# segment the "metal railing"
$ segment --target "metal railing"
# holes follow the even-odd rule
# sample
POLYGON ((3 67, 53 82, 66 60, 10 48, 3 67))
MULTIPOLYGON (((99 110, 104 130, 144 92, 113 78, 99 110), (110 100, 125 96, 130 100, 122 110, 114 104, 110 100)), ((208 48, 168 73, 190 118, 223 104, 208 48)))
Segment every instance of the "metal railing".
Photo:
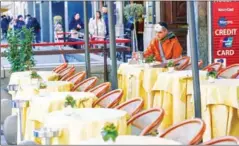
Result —
MULTIPOLYGON (((31 45, 40 47, 45 46, 60 46, 58 47, 62 49, 56 50, 43 50, 33 51, 33 54, 36 55, 58 55, 63 54, 61 55, 68 54, 85 54, 85 50, 83 49, 79 49, 65 50, 61 48, 61 46, 70 45, 80 45, 84 46, 85 43, 81 41, 82 42, 59 42, 41 43, 35 43, 31 45)), ((91 53, 103 53, 103 57, 104 57, 103 61, 104 67, 104 81, 108 81, 108 70, 107 61, 109 50, 109 48, 107 48, 107 44, 109 43, 109 40, 91 40, 90 42, 89 40, 89 47, 86 48, 89 49, 90 54, 91 53), (103 44, 103 47, 99 48, 90 48, 90 45, 94 45, 92 44, 103 44)), ((123 53, 123 58, 124 63, 126 61, 125 57, 125 53, 128 52, 130 52, 130 47, 125 46, 121 46, 117 48, 116 47, 116 52, 120 52, 123 53)), ((117 38, 116 43, 127 43, 131 41, 128 39, 118 39, 117 38)), ((8 46, 8 44, 2 44, 1 43, 0 48, 7 48, 8 46)), ((6 56, 2 51, 1 53, 1 57, 6 57, 6 56)), ((87 47, 83 47, 85 48, 87 47)))

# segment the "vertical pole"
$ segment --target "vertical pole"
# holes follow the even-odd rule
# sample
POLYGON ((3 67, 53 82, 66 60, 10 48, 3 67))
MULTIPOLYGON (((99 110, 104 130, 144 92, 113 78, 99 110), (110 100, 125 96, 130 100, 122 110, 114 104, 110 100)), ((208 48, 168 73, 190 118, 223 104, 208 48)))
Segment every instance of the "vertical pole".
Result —
POLYGON ((51 145, 51 138, 50 137, 47 137, 43 138, 45 143, 43 144, 46 145, 51 145))
MULTIPOLYGON (((107 82, 108 80, 108 69, 107 56, 108 56, 107 53, 108 55, 107 45, 108 44, 104 43, 103 51, 104 55, 104 82, 107 82)), ((106 38, 103 39, 106 41, 106 38)))
POLYGON ((14 10, 13 14, 14 12, 13 17, 14 18, 18 17, 16 15, 15 9, 16 9, 15 5, 15 1, 13 2, 14 8, 13 12, 14 10))
POLYGON ((37 2, 33 1, 33 16, 36 17, 36 3, 37 2))
POLYGON ((17 120, 17 126, 18 132, 17 135, 18 133, 17 138, 17 143, 19 143, 23 140, 22 125, 22 108, 18 107, 18 114, 17 118, 18 122, 17 120))
POLYGON ((87 5, 87 1, 84 1, 84 25, 85 23, 84 27, 85 25, 84 29, 85 33, 84 37, 85 43, 85 57, 86 69, 87 77, 90 77, 91 76, 90 61, 89 45, 89 33, 88 29, 89 31, 88 24, 88 16, 87 5))
POLYGON ((208 10, 207 14, 209 15, 207 15, 208 21, 207 19, 208 23, 208 64, 211 64, 213 61, 212 56, 213 56, 212 52, 213 54, 212 48, 213 50, 212 43, 212 14, 211 10, 212 12, 212 8, 211 5, 212 7, 212 2, 210 1, 206 2, 208 3, 207 6, 208 6, 207 9, 208 10))
POLYGON ((43 41, 43 32, 44 28, 43 17, 43 13, 42 2, 44 1, 40 1, 40 5, 39 3, 40 7, 40 18, 41 30, 40 34, 41 42, 43 41))
POLYGON ((201 103, 200 86, 199 75, 198 62, 198 58, 197 49, 198 51, 197 44, 197 40, 195 24, 195 16, 194 5, 194 1, 187 1, 187 4, 189 12, 189 21, 190 35, 191 49, 192 47, 191 53, 192 59, 191 57, 192 63, 192 69, 193 81, 194 99, 195 113, 195 117, 200 118, 201 118, 201 103))
POLYGON ((113 7, 113 3, 112 1, 108 1, 108 15, 109 27, 110 43, 110 57, 112 62, 111 65, 111 75, 112 85, 112 89, 117 89, 117 84, 118 86, 117 79, 117 65, 116 54, 116 50, 115 33, 115 28, 113 22, 113 18, 114 18, 113 16, 114 12, 113 7))
POLYGON ((65 31, 68 32, 69 31, 69 27, 68 16, 68 1, 65 1, 64 4, 64 12, 65 16, 64 14, 65 24, 65 31))
POLYGON ((49 23, 50 37, 50 42, 53 42, 53 23, 52 10, 52 1, 49 1, 49 23))

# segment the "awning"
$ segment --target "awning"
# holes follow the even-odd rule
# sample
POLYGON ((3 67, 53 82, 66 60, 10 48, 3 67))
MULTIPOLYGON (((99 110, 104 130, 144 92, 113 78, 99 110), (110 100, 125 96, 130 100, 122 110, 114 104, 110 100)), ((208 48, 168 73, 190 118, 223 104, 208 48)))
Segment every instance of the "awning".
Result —
POLYGON ((8 11, 8 8, 1 8, 1 13, 8 11))
POLYGON ((12 3, 14 2, 1 2, 1 13, 8 11, 10 8, 11 10, 12 3))

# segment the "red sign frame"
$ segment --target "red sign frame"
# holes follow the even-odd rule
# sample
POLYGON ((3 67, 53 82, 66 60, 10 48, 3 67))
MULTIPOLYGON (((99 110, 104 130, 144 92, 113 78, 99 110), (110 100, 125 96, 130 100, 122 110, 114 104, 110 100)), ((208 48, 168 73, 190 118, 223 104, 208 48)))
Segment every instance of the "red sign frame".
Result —
POLYGON ((215 62, 221 62, 226 66, 237 63, 239 63, 239 3, 238 1, 234 2, 220 2, 216 1, 218 2, 212 2, 212 39, 213 57, 215 62))

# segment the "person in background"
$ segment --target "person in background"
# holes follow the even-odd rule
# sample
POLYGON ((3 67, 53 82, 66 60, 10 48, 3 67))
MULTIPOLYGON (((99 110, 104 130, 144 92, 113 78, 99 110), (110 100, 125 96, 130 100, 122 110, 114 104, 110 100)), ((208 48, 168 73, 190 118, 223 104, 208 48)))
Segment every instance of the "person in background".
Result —
POLYGON ((21 30, 24 25, 25 27, 25 22, 24 22, 22 14, 21 16, 20 14, 17 18, 17 19, 14 24, 14 29, 17 30, 21 30))
POLYGON ((167 63, 168 61, 168 60, 180 58, 183 50, 177 38, 174 33, 168 31, 168 25, 164 22, 159 22, 159 23, 155 25, 154 29, 156 32, 156 36, 157 37, 153 38, 148 47, 144 53, 144 57, 148 57, 148 56, 152 55, 155 57, 156 61, 167 63))
POLYGON ((33 31, 35 38, 35 42, 38 43, 40 42, 40 29, 41 29, 40 25, 38 21, 35 17, 32 17, 32 16, 28 14, 27 17, 27 24, 26 25, 29 30, 30 28, 34 30, 33 31))
POLYGON ((103 21, 101 13, 102 12, 98 11, 96 13, 95 19, 91 19, 89 25, 89 31, 91 35, 102 37, 102 38, 105 37, 106 31, 106 26, 104 20, 103 21))
POLYGON ((29 15, 28 13, 25 17, 25 23, 28 24, 28 21, 31 17, 30 13, 29 15))
POLYGON ((144 42, 143 38, 144 28, 144 17, 143 19, 142 15, 141 13, 136 23, 136 27, 137 39, 138 47, 138 51, 144 51, 144 43, 142 42, 144 42))
POLYGON ((80 14, 78 13, 76 13, 72 19, 69 25, 69 30, 75 30, 79 32, 81 29, 84 29, 84 24, 81 20, 80 18, 80 14))
POLYGON ((2 16, 1 17, 1 27, 3 36, 2 39, 6 39, 7 37, 7 33, 9 25, 9 21, 7 17, 4 15, 2 16))
MULTIPOLYGON (((93 19, 91 18, 89 22, 89 32, 91 36, 94 36, 92 37, 96 40, 104 40, 106 33, 106 27, 100 11, 97 11, 96 14, 95 19, 93 19)), ((103 46, 104 45, 100 45, 101 44, 97 45, 93 45, 94 48, 95 46, 95 48, 103 46)))
POLYGON ((109 34, 109 30, 108 19, 108 13, 107 6, 103 6, 102 8, 103 18, 105 23, 106 29, 106 38, 109 34))

